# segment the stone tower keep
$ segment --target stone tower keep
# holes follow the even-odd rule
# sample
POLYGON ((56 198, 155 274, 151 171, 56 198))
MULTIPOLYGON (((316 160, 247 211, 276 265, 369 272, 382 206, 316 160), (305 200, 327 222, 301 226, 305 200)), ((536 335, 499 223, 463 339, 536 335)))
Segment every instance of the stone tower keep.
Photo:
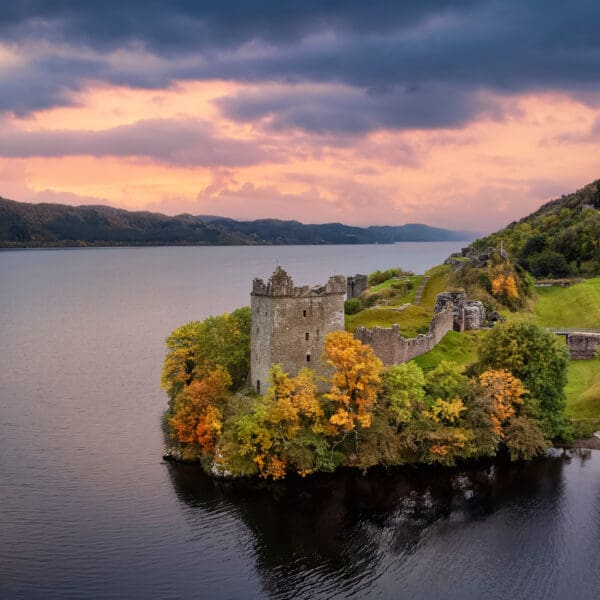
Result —
POLYGON ((291 375, 295 375, 303 367, 309 367, 319 375, 328 375, 328 369, 322 360, 325 336, 330 332, 344 329, 344 299, 347 284, 345 276, 332 276, 323 287, 295 287, 292 279, 280 266, 275 271, 266 284, 260 279, 254 279, 251 297, 252 325, 251 334, 251 382, 256 391, 264 394, 269 386, 269 371, 272 365, 278 363, 291 375))

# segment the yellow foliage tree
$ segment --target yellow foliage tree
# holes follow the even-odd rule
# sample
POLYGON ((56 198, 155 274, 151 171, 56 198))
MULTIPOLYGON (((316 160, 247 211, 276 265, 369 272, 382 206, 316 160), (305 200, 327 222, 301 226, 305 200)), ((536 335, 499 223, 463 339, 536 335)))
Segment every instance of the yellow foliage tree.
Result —
POLYGON ((424 415, 436 423, 443 423, 449 425, 453 425, 460 417, 463 412, 467 409, 462 400, 458 398, 450 400, 444 400, 439 397, 428 411, 424 411, 424 415))
POLYGON ((499 297, 503 297, 510 301, 518 300, 519 295, 515 278, 513 275, 506 275, 501 273, 494 278, 491 282, 491 287, 492 295, 499 297))
MULTIPOLYGON (((263 398, 256 404, 252 413, 243 417, 238 424, 238 436, 242 455, 250 456, 257 466, 261 477, 277 479, 284 478, 287 467, 286 452, 294 443, 300 432, 304 429, 317 433, 322 431, 323 412, 317 394, 314 372, 303 368, 296 377, 291 377, 283 371, 281 365, 274 365, 270 372, 271 386, 263 398)), ((303 466, 297 469, 300 474, 305 475, 311 472, 310 468, 303 466)))
POLYGON ((499 438, 504 438, 504 428, 508 421, 516 412, 516 408, 523 404, 523 396, 526 392, 521 380, 511 374, 508 370, 488 370, 482 373, 479 378, 480 385, 484 393, 491 402, 492 414, 491 418, 493 431, 499 438))
POLYGON ((337 433, 353 431, 357 426, 364 428, 370 427, 372 420, 372 414, 382 382, 381 376, 383 365, 370 346, 364 344, 347 332, 342 331, 330 333, 325 340, 325 356, 327 363, 335 369, 331 382, 331 389, 324 397, 333 403, 334 413, 329 420, 333 428, 333 433, 337 433))

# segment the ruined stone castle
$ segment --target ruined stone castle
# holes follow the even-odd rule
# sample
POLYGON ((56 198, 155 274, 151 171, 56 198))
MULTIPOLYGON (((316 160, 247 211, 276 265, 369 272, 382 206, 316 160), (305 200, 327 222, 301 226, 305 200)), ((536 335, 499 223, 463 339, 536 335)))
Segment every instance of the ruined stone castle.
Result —
POLYGON ((295 375, 303 367, 310 367, 318 375, 328 375, 328 369, 322 360, 325 336, 330 332, 344 330, 344 300, 347 289, 347 281, 345 276, 332 276, 323 287, 295 287, 292 278, 279 266, 266 283, 259 279, 254 279, 251 297, 252 328, 251 333, 251 384, 258 393, 265 393, 269 386, 269 372, 273 363, 280 363, 286 372, 295 375))
MULTIPOLYGON (((262 279, 254 279, 251 297, 252 326, 251 333, 251 384, 258 393, 265 393, 269 386, 269 372, 273 364, 280 363, 285 371, 295 376, 302 367, 308 367, 314 370, 318 377, 330 375, 330 368, 322 361, 325 337, 330 332, 344 330, 344 296, 356 297, 366 289, 366 276, 359 275, 349 278, 340 275, 331 277, 323 287, 295 287, 292 279, 281 267, 277 268, 266 284, 262 279)), ((481 302, 469 302, 464 291, 439 294, 436 304, 436 313, 431 322, 428 333, 412 338, 403 338, 397 325, 390 328, 357 328, 354 337, 371 346, 376 354, 386 365, 403 363, 431 350, 450 330, 478 329, 484 325, 486 318, 485 310, 481 302)))

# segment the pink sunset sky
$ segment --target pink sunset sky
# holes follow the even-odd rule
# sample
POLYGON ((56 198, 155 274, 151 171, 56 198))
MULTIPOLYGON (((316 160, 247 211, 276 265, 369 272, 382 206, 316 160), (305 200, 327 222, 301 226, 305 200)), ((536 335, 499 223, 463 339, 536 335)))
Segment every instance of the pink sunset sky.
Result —
POLYGON ((574 190, 600 177, 600 41, 597 31, 600 11, 596 2, 438 1, 420 3, 310 2, 301 3, 241 2, 112 3, 21 2, 0 11, 0 196, 22 201, 112 205, 133 210, 218 215, 246 219, 270 217, 316 223, 338 221, 355 225, 420 223, 487 233, 529 213, 543 202, 574 190))

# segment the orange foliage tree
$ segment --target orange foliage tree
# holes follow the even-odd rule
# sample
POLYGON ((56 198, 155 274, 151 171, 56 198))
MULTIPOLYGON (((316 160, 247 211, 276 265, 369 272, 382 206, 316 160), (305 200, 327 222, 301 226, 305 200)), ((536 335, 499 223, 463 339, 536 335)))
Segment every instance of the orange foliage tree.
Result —
POLYGON ((334 434, 352 431, 358 426, 365 428, 370 427, 372 421, 373 411, 382 382, 382 373, 383 365, 379 358, 375 355, 372 348, 356 339, 348 332, 341 331, 330 333, 325 339, 325 356, 327 363, 335 369, 331 382, 331 387, 325 397, 333 403, 334 411, 329 420, 334 434))
POLYGON ((231 377, 226 369, 219 366, 205 374, 202 378, 195 379, 180 392, 174 400, 172 412, 168 419, 168 424, 172 437, 182 444, 198 444, 202 453, 206 455, 213 452, 222 429, 222 404, 231 385, 231 377))
POLYGON ((513 275, 498 274, 491 282, 491 291, 493 296, 506 298, 509 301, 513 301, 518 299, 519 295, 515 278, 513 275))

